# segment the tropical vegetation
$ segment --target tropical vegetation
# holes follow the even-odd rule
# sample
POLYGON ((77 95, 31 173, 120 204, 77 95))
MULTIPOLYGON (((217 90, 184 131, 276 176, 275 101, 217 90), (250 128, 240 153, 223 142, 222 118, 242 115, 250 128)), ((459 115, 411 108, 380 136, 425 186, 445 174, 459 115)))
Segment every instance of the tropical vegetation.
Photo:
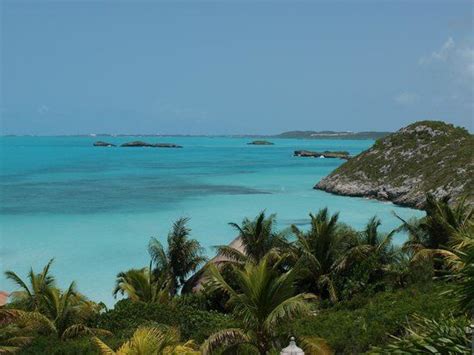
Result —
POLYGON ((176 220, 163 245, 160 238, 151 238, 148 248, 150 259, 148 265, 118 272, 113 293, 119 299, 112 309, 89 300, 78 291, 74 281, 65 289, 59 288, 52 273, 52 260, 39 272, 29 271, 26 280, 12 270, 4 273, 17 287, 8 304, 0 308, 0 353, 107 354, 274 354, 287 345, 289 338, 295 336, 299 345, 309 354, 353 353, 389 354, 414 353, 470 354, 470 335, 466 332, 472 322, 474 306, 474 218, 472 206, 463 200, 451 205, 449 198, 426 197, 425 217, 415 220, 401 220, 400 227, 390 231, 381 231, 382 221, 372 216, 362 230, 356 230, 340 222, 338 214, 325 209, 311 214, 309 228, 295 227, 278 231, 275 216, 262 212, 254 218, 231 224, 241 241, 239 250, 222 245, 215 249, 225 258, 207 261, 199 242, 192 238, 187 219, 176 220), (399 246, 392 243, 396 233, 407 233, 406 243, 399 246), (199 292, 192 292, 194 282, 204 282, 199 292), (203 275, 206 281, 192 276, 203 275))

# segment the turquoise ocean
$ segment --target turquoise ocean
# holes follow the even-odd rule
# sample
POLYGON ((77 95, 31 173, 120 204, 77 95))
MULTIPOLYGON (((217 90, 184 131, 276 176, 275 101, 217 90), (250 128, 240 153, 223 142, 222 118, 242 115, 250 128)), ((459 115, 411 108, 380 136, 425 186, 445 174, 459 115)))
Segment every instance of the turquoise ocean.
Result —
MULTIPOLYGON (((382 230, 388 231, 399 225, 393 211, 404 217, 421 216, 423 212, 368 199, 337 196, 311 189, 315 183, 341 164, 342 160, 292 157, 295 149, 319 150, 346 150, 355 155, 373 145, 373 141, 273 139, 274 146, 250 146, 248 138, 205 137, 0 137, 0 265, 2 273, 0 277, 0 290, 12 291, 15 286, 4 278, 3 271, 11 269, 25 277, 30 266, 39 270, 51 257, 55 259, 52 271, 62 287, 75 280, 80 291, 94 300, 101 300, 110 306, 113 302, 112 292, 116 273, 134 267, 142 267, 148 264, 147 245, 150 237, 155 236, 164 241, 173 221, 182 216, 189 217, 192 236, 201 242, 210 257, 214 254, 211 246, 228 243, 237 235, 227 222, 240 222, 245 217, 253 217, 261 210, 277 214, 280 229, 295 223, 305 229, 309 221, 308 214, 326 206, 333 212, 340 211, 340 220, 360 229, 372 215, 376 215, 383 220, 382 230), (170 142, 182 145, 183 149, 113 148, 93 147, 92 143, 99 139, 117 144, 134 140, 153 142, 170 142)), ((395 243, 403 242, 405 235, 396 235, 395 243)))

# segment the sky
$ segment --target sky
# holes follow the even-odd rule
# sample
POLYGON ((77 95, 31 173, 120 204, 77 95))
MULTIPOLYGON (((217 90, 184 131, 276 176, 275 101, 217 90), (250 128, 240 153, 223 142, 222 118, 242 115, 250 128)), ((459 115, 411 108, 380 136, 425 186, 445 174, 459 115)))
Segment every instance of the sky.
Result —
POLYGON ((469 1, 446 0, 378 1, 148 1, 42 1, 0 0, 1 10, 0 133, 49 135, 103 133, 196 134, 272 134, 290 130, 392 131, 417 120, 432 119, 442 120, 473 129, 474 59, 473 3, 469 1))

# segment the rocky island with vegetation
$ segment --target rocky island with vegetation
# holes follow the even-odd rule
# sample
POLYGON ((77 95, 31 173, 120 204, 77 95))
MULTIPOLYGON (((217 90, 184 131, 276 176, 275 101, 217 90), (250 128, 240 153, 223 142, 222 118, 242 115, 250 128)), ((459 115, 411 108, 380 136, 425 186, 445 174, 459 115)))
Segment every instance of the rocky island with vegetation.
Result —
POLYGON ((247 143, 249 145, 274 145, 274 143, 266 140, 257 140, 247 143))
POLYGON ((142 147, 161 148, 182 148, 182 146, 171 143, 150 143, 139 141, 134 141, 132 142, 128 142, 121 145, 121 147, 142 147))
MULTIPOLYGON (((141 147, 162 148, 182 148, 182 146, 180 145, 175 144, 171 143, 149 143, 141 141, 131 141, 133 142, 129 142, 121 144, 120 147, 141 147)), ((94 148, 95 147, 116 147, 116 145, 115 144, 103 141, 97 141, 93 143, 94 148)))
POLYGON ((116 147, 116 145, 108 142, 102 141, 98 141, 93 143, 93 146, 98 147, 116 147))
POLYGON ((420 121, 403 128, 397 132, 376 141, 372 147, 344 163, 329 175, 316 184, 314 188, 341 195, 366 197, 392 201, 396 204, 418 208, 422 208, 425 202, 425 194, 430 193, 439 198, 450 194, 452 202, 458 201, 466 195, 468 202, 473 202, 474 180, 474 137, 466 129, 458 127, 439 121, 420 121))
POLYGON ((335 158, 344 159, 346 160, 350 158, 350 153, 346 151, 329 151, 319 152, 304 150, 298 150, 294 151, 294 156, 301 157, 325 158, 335 158))

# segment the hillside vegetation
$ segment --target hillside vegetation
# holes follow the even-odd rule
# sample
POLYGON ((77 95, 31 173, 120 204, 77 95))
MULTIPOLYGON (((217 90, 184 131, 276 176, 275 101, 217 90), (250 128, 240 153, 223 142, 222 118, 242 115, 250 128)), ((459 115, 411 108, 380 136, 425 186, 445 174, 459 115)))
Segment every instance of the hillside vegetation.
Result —
POLYGON ((474 137, 465 129, 438 121, 420 121, 401 129, 397 132, 376 141, 374 146, 346 162, 317 184, 315 188, 329 192, 343 195, 369 197, 392 201, 398 204, 421 208, 425 202, 425 197, 428 192, 439 198, 449 194, 454 202, 466 195, 469 201, 472 201, 474 166, 473 156, 474 148, 474 137))

